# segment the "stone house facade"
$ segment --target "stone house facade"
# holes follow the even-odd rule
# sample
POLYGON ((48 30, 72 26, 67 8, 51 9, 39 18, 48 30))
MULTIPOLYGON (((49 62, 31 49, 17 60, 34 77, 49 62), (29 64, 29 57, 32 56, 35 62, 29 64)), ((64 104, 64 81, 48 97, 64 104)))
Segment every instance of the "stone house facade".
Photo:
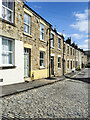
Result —
MULTIPOLYGON (((49 67, 48 69, 49 63, 49 46, 48 42, 49 38, 49 32, 48 30, 51 26, 51 24, 49 23, 40 16, 34 11, 31 9, 26 5, 24 5, 24 18, 26 17, 30 17, 30 33, 26 30, 25 32, 25 28, 24 29, 24 34, 23 32, 24 36, 23 35, 24 42, 23 40, 24 44, 24 56, 25 61, 27 62, 27 58, 25 58, 26 57, 28 57, 28 55, 25 54, 28 54, 27 51, 29 51, 29 61, 28 72, 27 70, 26 66, 28 65, 24 66, 24 74, 25 80, 30 80, 28 81, 35 79, 33 80, 38 79, 45 78, 49 76, 48 71, 49 67)), ((24 27, 25 27, 26 24, 25 22, 28 20, 25 21, 24 19, 24 27)))
MULTIPOLYGON (((52 30, 52 25, 43 18, 33 10, 25 4, 19 0, 15 1, 17 2, 7 2, 7 4, 3 3, 5 2, 0 1, 0 8, 2 12, 2 14, 0 14, 0 82, 1 80, 0 85, 6 85, 24 82, 25 81, 29 81, 37 79, 46 78, 51 76, 48 75, 55 76, 62 76, 63 74, 63 69, 65 73, 69 73, 70 72, 74 69, 75 71, 76 65, 76 60, 79 61, 80 56, 79 52, 76 58, 76 49, 78 52, 77 48, 72 46, 71 41, 70 39, 64 42, 64 37, 57 32, 56 29, 52 30), (6 13, 9 11, 9 14, 6 13), (63 58, 64 55, 64 60, 63 58), (62 61, 65 60, 64 62, 62 61)), ((86 59, 83 52, 81 56, 83 59, 83 64, 85 60, 86 59)))
POLYGON ((62 35, 58 34, 58 33, 55 28, 54 31, 52 28, 51 33, 51 38, 53 38, 53 40, 51 40, 51 75, 54 76, 62 76, 63 72, 63 60, 62 62, 63 56, 63 43, 64 39, 63 39, 62 35))

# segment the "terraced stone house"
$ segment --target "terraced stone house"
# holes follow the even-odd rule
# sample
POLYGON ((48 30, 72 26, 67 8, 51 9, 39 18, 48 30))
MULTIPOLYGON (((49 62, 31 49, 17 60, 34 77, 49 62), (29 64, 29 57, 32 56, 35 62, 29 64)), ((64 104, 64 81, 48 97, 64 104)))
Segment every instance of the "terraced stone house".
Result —
POLYGON ((70 72, 77 67, 80 63, 76 66, 76 61, 78 62, 81 55, 82 58, 83 56, 83 64, 85 60, 86 59, 83 52, 80 56, 81 54, 74 52, 77 50, 78 52, 78 49, 72 46, 70 40, 68 40, 64 42, 64 37, 57 32, 57 30, 52 28, 52 25, 43 18, 28 6, 24 3, 19 0, 15 2, 10 2, 7 0, 7 2, 3 2, 2 0, 0 2, 0 10, 3 12, 0 12, 0 85, 6 85, 24 82, 33 80, 38 79, 56 76, 62 76, 63 72, 68 73, 70 72))

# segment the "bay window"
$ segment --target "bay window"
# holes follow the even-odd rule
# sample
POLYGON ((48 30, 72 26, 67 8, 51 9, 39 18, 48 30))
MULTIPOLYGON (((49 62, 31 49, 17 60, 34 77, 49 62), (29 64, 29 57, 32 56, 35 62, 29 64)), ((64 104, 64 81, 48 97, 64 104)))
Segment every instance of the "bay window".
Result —
POLYGON ((40 67, 44 67, 44 55, 45 53, 41 51, 40 54, 40 67))
POLYGON ((24 13, 24 33, 31 34, 31 23, 30 25, 31 17, 26 13, 24 13))
POLYGON ((0 53, 1 59, 1 60, 0 63, 1 61, 0 65, 3 66, 13 66, 14 64, 14 40, 12 39, 7 38, 3 37, 0 37, 0 41, 1 45, 0 43, 1 49, 0 53))
POLYGON ((40 40, 44 40, 44 26, 41 22, 40 25, 40 40))
POLYGON ((14 22, 14 1, 12 0, 2 0, 2 13, 1 17, 5 20, 6 20, 12 23, 14 22))

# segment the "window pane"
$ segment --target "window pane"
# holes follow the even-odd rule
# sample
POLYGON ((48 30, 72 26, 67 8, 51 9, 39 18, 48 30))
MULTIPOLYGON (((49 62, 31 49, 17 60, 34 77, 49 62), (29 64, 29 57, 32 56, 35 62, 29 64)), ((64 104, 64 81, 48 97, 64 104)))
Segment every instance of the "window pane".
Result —
POLYGON ((7 40, 6 39, 2 39, 2 50, 7 51, 8 49, 7 40))
POLYGON ((44 53, 42 52, 40 52, 40 58, 44 58, 44 53))
POLYGON ((44 33, 41 32, 40 35, 41 39, 44 40, 44 33))
POLYGON ((8 41, 8 47, 9 51, 12 51, 12 41, 8 41))
POLYGON ((8 10, 7 11, 7 20, 12 21, 12 12, 8 10))
POLYGON ((43 40, 44 40, 44 25, 40 23, 40 39, 43 40))
POLYGON ((44 25, 40 23, 40 31, 43 32, 44 32, 44 25))
POLYGON ((9 9, 13 10, 13 9, 14 5, 13 7, 14 2, 10 2, 10 0, 9 1, 8 3, 7 1, 7 5, 9 9))
POLYGON ((24 13, 24 22, 30 25, 30 16, 28 14, 24 13))
POLYGON ((7 2, 8 4, 7 0, 2 0, 2 5, 3 5, 7 7, 7 2))
POLYGON ((40 66, 44 66, 43 60, 40 60, 40 66))
POLYGON ((29 26, 28 26, 24 24, 24 32, 28 33, 29 35, 30 31, 29 33, 30 29, 29 31, 29 26))
POLYGON ((53 47, 53 40, 51 40, 51 47, 53 47))
POLYGON ((8 64, 9 62, 8 63, 9 59, 9 54, 5 52, 2 54, 2 63, 4 64, 8 64))
POLYGON ((12 64, 12 53, 9 53, 9 64, 12 64))
POLYGON ((13 47, 12 49, 13 44, 12 40, 11 40, 7 38, 2 38, 2 64, 9 65, 9 64, 13 64, 13 47))
POLYGON ((2 7, 2 17, 5 18, 6 16, 6 11, 4 7, 2 7))
POLYGON ((40 38, 42 41, 42 33, 40 31, 40 38))

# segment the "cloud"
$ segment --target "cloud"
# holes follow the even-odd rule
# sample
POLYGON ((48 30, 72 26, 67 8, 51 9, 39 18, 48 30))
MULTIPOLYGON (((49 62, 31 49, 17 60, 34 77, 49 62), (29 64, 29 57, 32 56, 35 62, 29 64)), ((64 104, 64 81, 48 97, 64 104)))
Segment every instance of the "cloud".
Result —
POLYGON ((78 45, 79 47, 85 50, 86 49, 88 49, 89 45, 88 45, 90 42, 90 38, 89 40, 87 39, 85 40, 84 40, 83 44, 78 45))
POLYGON ((81 32, 89 33, 88 32, 88 10, 85 10, 84 13, 76 12, 73 13, 76 19, 76 22, 70 25, 71 27, 76 29, 80 31, 81 32))
POLYGON ((81 39, 85 36, 82 34, 81 35, 76 33, 75 34, 71 34, 70 36, 75 38, 76 39, 81 39))
POLYGON ((84 43, 88 43, 88 39, 87 38, 84 42, 84 43))

